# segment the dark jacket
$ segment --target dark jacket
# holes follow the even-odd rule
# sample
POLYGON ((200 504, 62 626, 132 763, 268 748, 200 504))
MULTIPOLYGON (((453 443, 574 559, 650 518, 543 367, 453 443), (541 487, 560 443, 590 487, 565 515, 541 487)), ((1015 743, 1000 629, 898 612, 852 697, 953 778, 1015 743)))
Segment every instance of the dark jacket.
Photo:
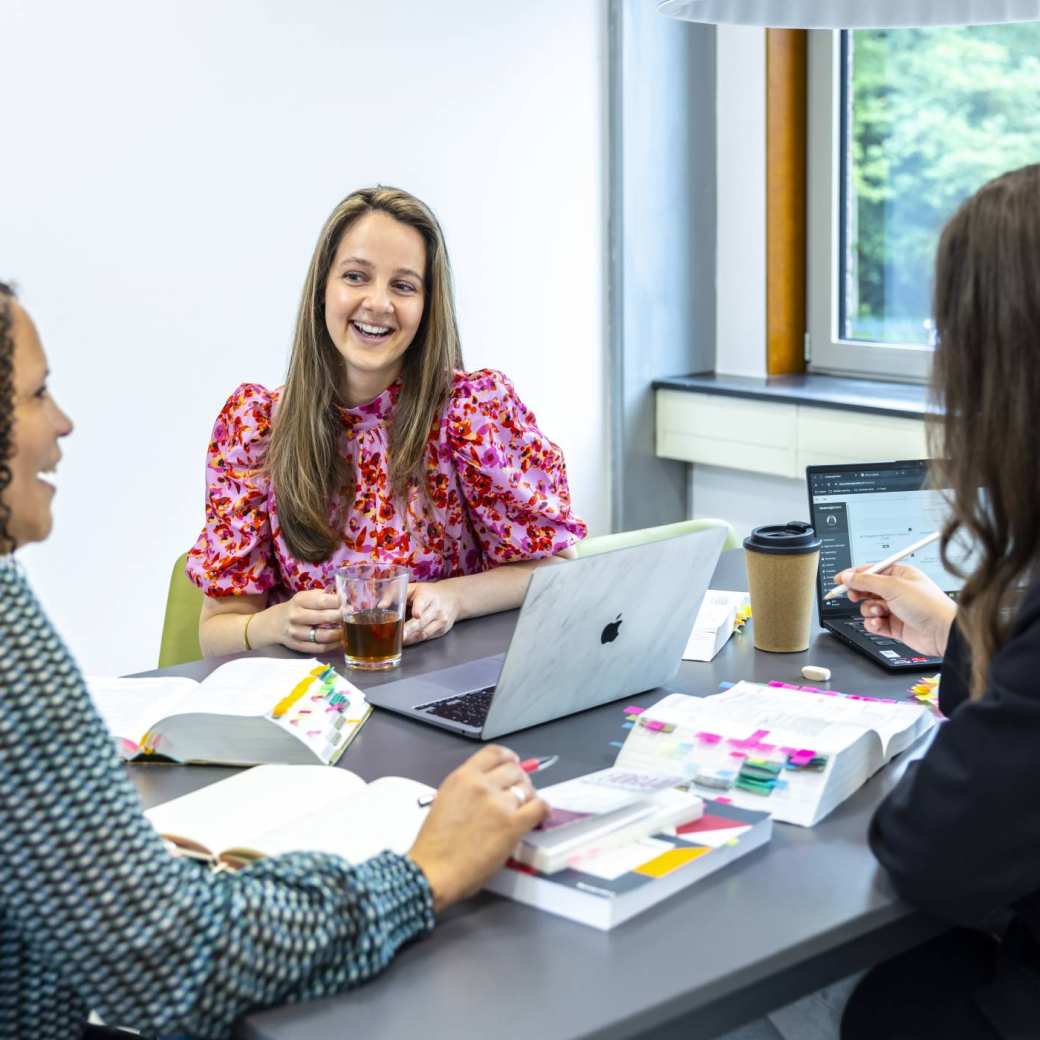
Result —
MULTIPOLYGON (((870 845, 902 897, 945 920, 1007 936, 1017 966, 1013 987, 1040 1011, 1040 893, 1040 585, 1031 585, 1020 605, 1010 637, 991 662, 985 694, 975 702, 969 698, 970 658, 965 642, 954 624, 942 669, 940 705, 948 720, 941 726, 931 747, 919 762, 910 765, 904 778, 877 810, 870 828, 870 845)), ((1032 1018, 1032 1027, 1040 1036, 1040 1018, 1032 1018)))

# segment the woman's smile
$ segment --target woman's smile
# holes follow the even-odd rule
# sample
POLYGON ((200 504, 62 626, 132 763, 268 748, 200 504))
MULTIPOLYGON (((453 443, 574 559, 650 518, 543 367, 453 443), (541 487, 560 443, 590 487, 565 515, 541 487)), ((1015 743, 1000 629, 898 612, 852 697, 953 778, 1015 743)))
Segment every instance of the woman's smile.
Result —
POLYGON ((380 345, 386 342, 395 330, 391 325, 372 323, 353 319, 350 323, 351 329, 362 342, 367 344, 380 345))
POLYGON ((349 404, 358 404, 375 397, 398 377, 404 354, 413 343, 423 315, 425 291, 423 276, 426 266, 425 244, 420 232, 380 211, 363 215, 345 230, 340 240, 325 287, 325 322, 332 343, 345 361, 343 399, 349 404))

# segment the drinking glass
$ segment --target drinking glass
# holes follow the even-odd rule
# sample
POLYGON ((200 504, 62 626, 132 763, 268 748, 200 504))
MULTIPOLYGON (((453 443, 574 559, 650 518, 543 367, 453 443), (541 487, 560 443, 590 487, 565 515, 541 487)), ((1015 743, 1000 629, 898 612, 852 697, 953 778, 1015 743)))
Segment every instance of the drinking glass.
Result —
POLYGON ((350 668, 369 670, 392 669, 400 664, 409 572, 404 566, 380 564, 355 564, 337 570, 335 580, 342 622, 345 663, 350 668))

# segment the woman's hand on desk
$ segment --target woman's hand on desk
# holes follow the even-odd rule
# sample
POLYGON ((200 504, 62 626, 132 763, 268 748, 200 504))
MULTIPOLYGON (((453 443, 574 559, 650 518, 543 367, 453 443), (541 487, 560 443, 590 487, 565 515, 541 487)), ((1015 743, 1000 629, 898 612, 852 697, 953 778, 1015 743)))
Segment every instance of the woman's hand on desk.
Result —
POLYGON ((897 639, 923 654, 942 657, 945 652, 952 623, 956 614, 956 604, 924 573, 913 566, 894 564, 883 574, 864 574, 865 567, 847 569, 836 576, 836 580, 847 586, 851 602, 859 602, 866 629, 873 634, 897 639))
POLYGON ((409 855, 425 874, 433 895, 435 912, 439 912, 453 903, 478 891, 484 881, 502 865, 521 837, 544 819, 549 810, 547 804, 536 796, 528 776, 520 767, 517 755, 504 747, 489 745, 477 752, 443 781, 409 855))
POLYGON ((440 582, 408 584, 408 600, 409 616, 404 625, 403 641, 406 645, 445 635, 453 626, 462 611, 458 580, 449 579, 440 582))

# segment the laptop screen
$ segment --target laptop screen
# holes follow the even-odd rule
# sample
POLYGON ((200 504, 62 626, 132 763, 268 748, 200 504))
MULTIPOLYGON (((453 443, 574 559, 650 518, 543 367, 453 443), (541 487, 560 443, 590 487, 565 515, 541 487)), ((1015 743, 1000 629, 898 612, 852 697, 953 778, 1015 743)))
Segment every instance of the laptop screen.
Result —
MULTIPOLYGON (((844 596, 824 603, 821 596, 834 585, 835 576, 844 568, 877 562, 941 527, 947 512, 943 491, 927 487, 928 460, 886 463, 807 467, 810 519, 822 541, 816 588, 822 621, 859 613, 859 607, 844 596)), ((943 590, 954 597, 964 582, 943 568, 938 540, 904 560, 930 576, 943 590)))

